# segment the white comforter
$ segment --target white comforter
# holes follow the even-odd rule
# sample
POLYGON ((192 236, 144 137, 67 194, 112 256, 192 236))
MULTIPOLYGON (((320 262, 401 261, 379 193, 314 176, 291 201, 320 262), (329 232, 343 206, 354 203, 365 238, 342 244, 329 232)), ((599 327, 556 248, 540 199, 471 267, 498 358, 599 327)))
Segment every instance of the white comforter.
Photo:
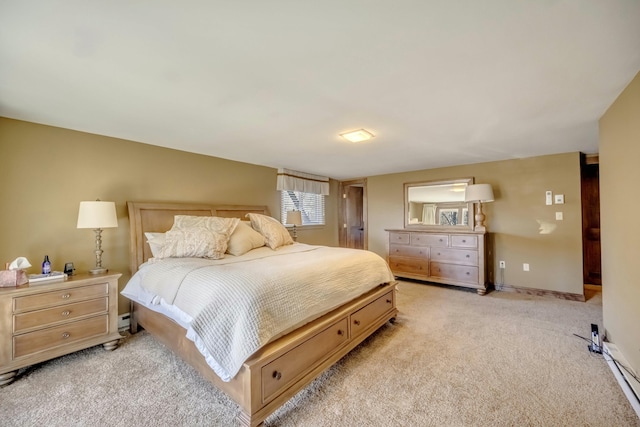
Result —
POLYGON ((228 256, 224 259, 215 261, 194 258, 151 260, 142 266, 132 279, 138 280, 146 295, 146 302, 153 304, 165 303, 176 307, 192 319, 188 335, 205 354, 211 367, 222 380, 229 381, 235 376, 246 359, 268 342, 316 318, 379 285, 394 280, 385 260, 374 253, 367 251, 296 244, 274 250, 265 247, 253 250, 240 257, 228 256))

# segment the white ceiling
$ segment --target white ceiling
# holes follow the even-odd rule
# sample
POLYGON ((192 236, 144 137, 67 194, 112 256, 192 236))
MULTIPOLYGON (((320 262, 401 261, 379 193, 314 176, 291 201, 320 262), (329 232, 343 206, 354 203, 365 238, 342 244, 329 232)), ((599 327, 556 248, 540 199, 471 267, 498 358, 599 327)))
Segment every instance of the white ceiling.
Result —
POLYGON ((0 0, 0 115, 8 117, 273 167, 282 167, 344 179, 395 172, 573 151, 598 152, 598 119, 640 69, 640 0, 458 0, 345 0, 299 1, 51 0, 16 1, 0 0), (363 127, 378 135, 368 144, 357 145, 341 141, 337 133, 363 127))

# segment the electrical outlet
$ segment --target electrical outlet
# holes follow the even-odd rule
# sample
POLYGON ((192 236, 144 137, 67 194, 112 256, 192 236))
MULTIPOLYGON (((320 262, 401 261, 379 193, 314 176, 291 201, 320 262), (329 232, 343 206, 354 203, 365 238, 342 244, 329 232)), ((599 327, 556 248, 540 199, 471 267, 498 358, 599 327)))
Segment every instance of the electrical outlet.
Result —
POLYGON ((504 269, 506 268, 506 264, 505 261, 499 261, 499 267, 500 269, 504 269))
POLYGON ((523 271, 530 271, 530 267, 528 263, 523 263, 523 271))

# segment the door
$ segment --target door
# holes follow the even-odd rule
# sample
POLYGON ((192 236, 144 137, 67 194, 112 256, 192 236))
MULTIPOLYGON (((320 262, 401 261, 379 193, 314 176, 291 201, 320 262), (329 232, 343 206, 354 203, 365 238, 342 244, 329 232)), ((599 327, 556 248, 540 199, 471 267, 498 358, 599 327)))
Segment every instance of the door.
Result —
POLYGON ((346 181, 341 183, 341 198, 342 204, 339 227, 340 246, 357 249, 367 249, 366 216, 366 180, 362 180, 346 181))
POLYGON ((587 156, 583 155, 581 163, 581 182, 582 204, 583 248, 583 275, 584 284, 602 285, 601 278, 601 258, 600 235, 600 209, 599 186, 599 165, 597 156, 587 156))

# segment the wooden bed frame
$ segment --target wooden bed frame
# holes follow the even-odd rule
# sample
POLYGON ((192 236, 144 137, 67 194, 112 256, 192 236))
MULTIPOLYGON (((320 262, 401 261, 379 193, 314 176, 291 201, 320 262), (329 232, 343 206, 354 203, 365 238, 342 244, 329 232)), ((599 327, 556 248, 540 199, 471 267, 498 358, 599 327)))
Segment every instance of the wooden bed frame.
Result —
MULTIPOLYGON (((202 375, 231 397, 242 409, 239 419, 243 426, 260 426, 267 417, 318 376, 388 321, 394 321, 397 314, 394 282, 379 285, 374 289, 308 324, 270 343, 258 351, 247 360, 237 375, 229 382, 223 382, 213 371, 192 342, 186 338, 186 330, 167 317, 133 302, 131 304, 131 332, 135 334, 140 326, 198 370, 202 375)), ((244 218, 248 212, 269 215, 267 206, 221 206, 201 204, 128 202, 130 225, 130 265, 132 275, 152 254, 144 236, 144 232, 163 232, 169 230, 173 224, 174 215, 197 215, 244 218)))

